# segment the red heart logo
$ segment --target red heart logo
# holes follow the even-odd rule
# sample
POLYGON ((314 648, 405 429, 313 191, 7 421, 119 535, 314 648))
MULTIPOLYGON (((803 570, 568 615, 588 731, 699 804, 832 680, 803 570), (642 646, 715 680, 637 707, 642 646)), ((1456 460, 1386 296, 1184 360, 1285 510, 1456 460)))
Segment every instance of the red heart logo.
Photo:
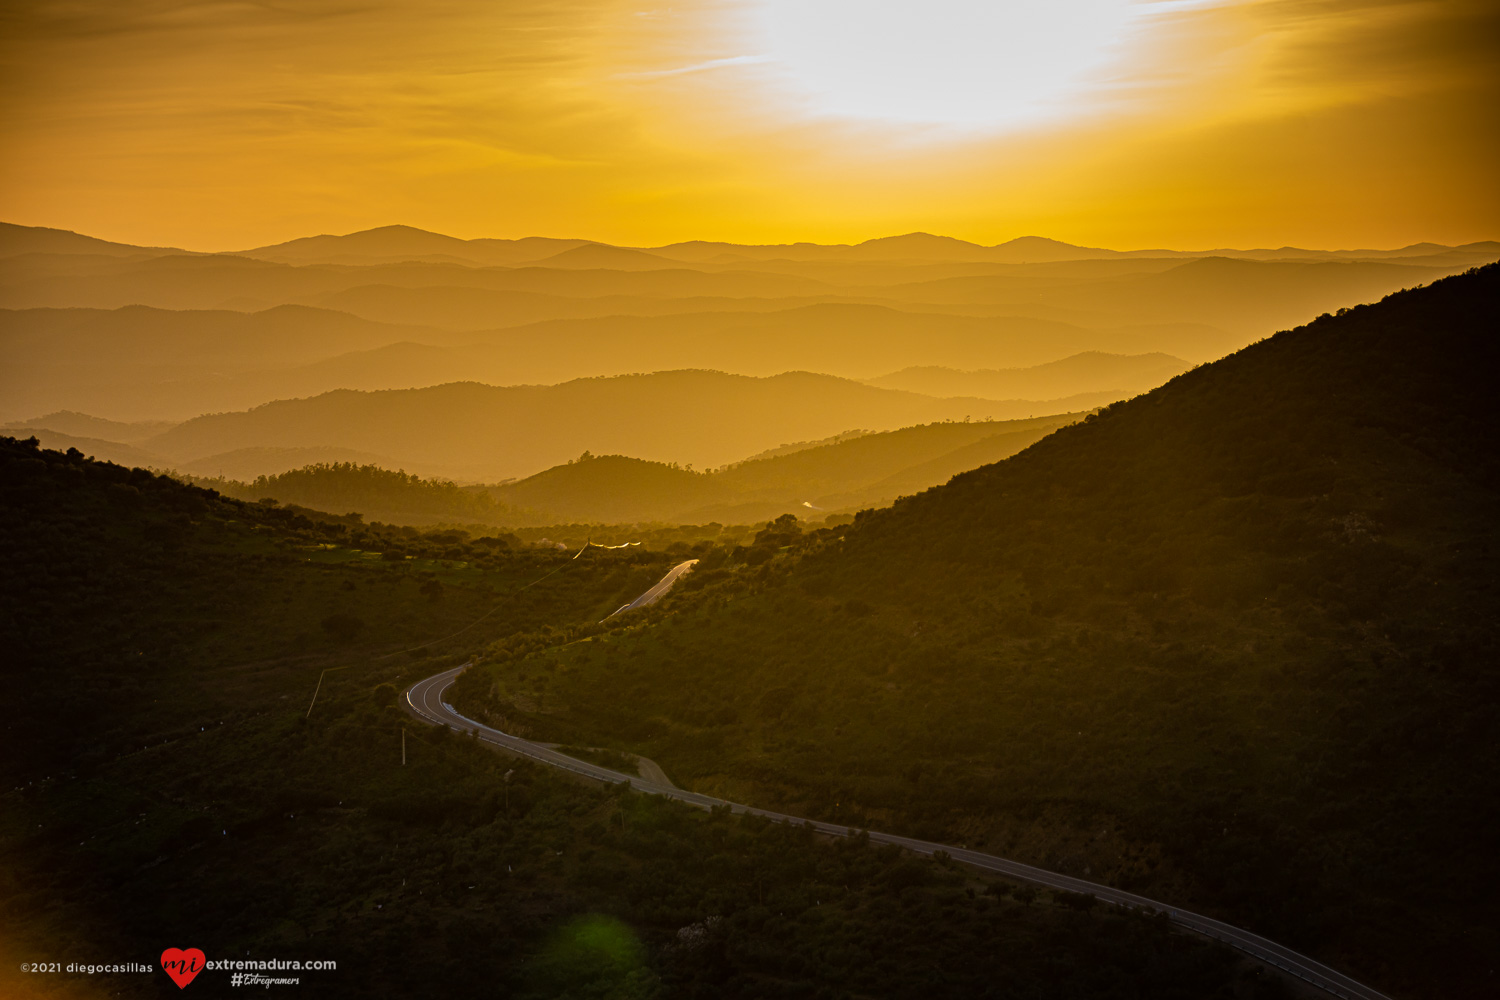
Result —
POLYGON ((176 983, 181 988, 185 988, 206 965, 206 956, 202 950, 195 948, 184 949, 168 948, 161 955, 162 968, 176 983))

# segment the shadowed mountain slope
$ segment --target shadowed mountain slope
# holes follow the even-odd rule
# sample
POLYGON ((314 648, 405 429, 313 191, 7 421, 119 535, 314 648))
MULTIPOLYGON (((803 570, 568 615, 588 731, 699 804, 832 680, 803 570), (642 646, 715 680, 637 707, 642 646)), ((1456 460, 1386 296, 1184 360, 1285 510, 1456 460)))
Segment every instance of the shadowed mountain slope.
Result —
MULTIPOLYGON (((1500 651, 1500 464, 1493 378, 1500 365, 1500 267, 1491 266, 1277 335, 1046 438, 1022 452, 839 528, 807 535, 775 524, 748 551, 708 560, 630 646, 628 675, 569 651, 551 651, 547 717, 527 716, 555 739, 602 738, 660 761, 681 785, 782 803, 835 821, 899 827, 917 835, 995 845, 1021 858, 1205 909, 1331 962, 1397 997, 1488 996, 1490 944, 1500 931, 1489 890, 1499 877, 1487 807, 1500 791, 1495 729, 1500 651)), ((526 693, 524 658, 473 672, 457 702, 470 713, 493 709, 496 690, 526 693)))

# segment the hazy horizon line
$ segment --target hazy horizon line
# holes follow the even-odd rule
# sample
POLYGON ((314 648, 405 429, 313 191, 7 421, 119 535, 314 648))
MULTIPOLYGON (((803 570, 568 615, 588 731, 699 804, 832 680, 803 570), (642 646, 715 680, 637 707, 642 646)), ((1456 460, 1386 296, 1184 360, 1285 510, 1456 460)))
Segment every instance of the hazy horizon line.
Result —
POLYGON ((283 246, 297 241, 326 238, 344 239, 387 230, 401 230, 468 243, 485 241, 520 242, 533 239, 579 243, 617 249, 650 251, 693 243, 719 244, 752 248, 785 247, 855 248, 873 243, 917 237, 956 241, 981 249, 995 249, 1028 240, 1045 241, 1079 249, 1100 250, 1116 253, 1143 253, 1155 251, 1189 254, 1211 254, 1217 251, 1254 252, 1273 252, 1285 250, 1304 250, 1322 253, 1389 252, 1428 245, 1453 249, 1485 243, 1500 243, 1500 239, 1483 239, 1454 243, 1425 239, 1390 247, 1370 246, 1318 246, 1284 243, 1278 246, 1233 246, 1227 243, 1201 248, 1180 248, 1165 244, 1124 248, 1106 246, 1096 242, 1077 243, 1035 233, 1027 233, 994 243, 985 243, 947 234, 918 230, 871 237, 855 242, 822 243, 810 240, 789 240, 778 242, 750 242, 702 237, 697 237, 656 244, 615 243, 583 236, 550 236, 534 233, 521 236, 460 236, 399 222, 379 225, 343 233, 322 232, 290 237, 277 242, 232 248, 205 250, 177 244, 168 245, 99 236, 77 229, 0 220, 1 224, 27 229, 49 230, 125 246, 159 250, 175 250, 204 255, 228 255, 283 246))

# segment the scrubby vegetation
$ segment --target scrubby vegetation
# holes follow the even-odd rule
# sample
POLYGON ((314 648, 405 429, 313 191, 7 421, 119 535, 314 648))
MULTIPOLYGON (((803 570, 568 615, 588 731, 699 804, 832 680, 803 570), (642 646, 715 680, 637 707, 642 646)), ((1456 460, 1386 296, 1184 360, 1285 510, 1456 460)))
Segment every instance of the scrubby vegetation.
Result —
MULTIPOLYGON (((401 714, 395 696, 408 681, 456 661, 463 642, 545 646, 656 579, 671 559, 640 548, 573 554, 385 531, 225 497, 158 476, 0 438, 0 544, 5 555, 3 679, 11 696, 0 812, 0 994, 160 996, 164 976, 20 977, 19 961, 156 962, 165 946, 201 947, 212 957, 335 959, 338 971, 302 973, 300 989, 319 996, 701 997, 1286 997, 1285 987, 1219 947, 1177 934, 1150 917, 1089 909, 851 840, 826 844, 806 830, 691 809, 622 790, 587 787, 401 714), (407 550, 448 545, 436 559, 407 550)), ((223 990, 228 973, 204 973, 192 990, 223 990)))
MULTIPOLYGON (((160 699, 160 690, 207 666, 224 669, 209 701, 194 706, 193 720, 220 719, 272 662, 304 674, 454 633, 487 614, 464 638, 502 635, 552 619, 598 617, 650 584, 669 563, 668 556, 640 548, 589 552, 587 565, 569 563, 572 554, 492 537, 471 539, 462 531, 422 533, 227 498, 162 476, 34 447, 33 443, 0 438, 0 499, 10 513, 0 524, 7 601, 0 605, 0 628, 7 637, 6 673, 20 702, 10 726, 15 749, 2 762, 7 778, 33 773, 48 761, 90 762, 130 748, 137 735, 116 734, 111 713, 117 700, 157 703, 162 736, 182 728, 176 699, 160 699)), ((463 647, 437 644, 414 651, 414 655, 453 653, 463 647)))
POLYGON ((487 651, 488 663, 464 677, 459 704, 506 714, 541 738, 615 747, 652 757, 683 786, 826 819, 960 842, 1208 910, 1304 950, 1400 996, 1487 996, 1490 952, 1500 930, 1490 896, 1499 875, 1486 808, 1500 789, 1495 727, 1500 466, 1493 401, 1500 267, 1490 267, 1280 334, 1058 433, 1016 456, 841 527, 802 532, 789 519, 770 526, 748 547, 716 549, 674 595, 631 628, 563 648, 487 651))

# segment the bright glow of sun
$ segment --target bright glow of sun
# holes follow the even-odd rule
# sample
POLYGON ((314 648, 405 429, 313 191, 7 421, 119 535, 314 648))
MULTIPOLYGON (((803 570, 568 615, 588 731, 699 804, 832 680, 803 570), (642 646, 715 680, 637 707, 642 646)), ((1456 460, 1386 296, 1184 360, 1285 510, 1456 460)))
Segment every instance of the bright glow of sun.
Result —
POLYGON ((1142 8, 1132 0, 751 0, 751 46, 792 98, 813 114, 877 121, 957 126, 967 128, 1002 128, 1035 123, 1064 115, 1118 55, 1134 13, 1142 8))

